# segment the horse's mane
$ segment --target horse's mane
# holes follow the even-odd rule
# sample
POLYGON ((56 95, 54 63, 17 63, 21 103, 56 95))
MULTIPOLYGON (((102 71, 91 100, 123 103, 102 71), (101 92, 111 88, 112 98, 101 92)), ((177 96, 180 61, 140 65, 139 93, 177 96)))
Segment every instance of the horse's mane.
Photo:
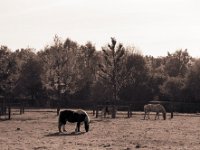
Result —
POLYGON ((89 123, 90 121, 89 114, 88 116, 87 112, 81 109, 79 109, 75 111, 76 113, 81 114, 85 114, 86 116, 85 121, 89 123))

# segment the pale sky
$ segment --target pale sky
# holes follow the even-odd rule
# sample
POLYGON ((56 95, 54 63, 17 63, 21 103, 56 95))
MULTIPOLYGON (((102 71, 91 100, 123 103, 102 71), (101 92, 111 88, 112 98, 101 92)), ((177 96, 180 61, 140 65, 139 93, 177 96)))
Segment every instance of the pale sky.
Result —
POLYGON ((31 47, 37 50, 43 49, 47 45, 51 45, 55 34, 56 34, 64 40, 68 37, 76 41, 80 44, 84 44, 88 41, 92 41, 99 50, 108 43, 110 43, 110 37, 115 37, 117 41, 122 43, 126 46, 134 46, 140 50, 143 55, 163 56, 167 56, 167 51, 174 52, 178 49, 188 49, 189 54, 195 57, 200 57, 200 0, 0 0, 0 45, 5 45, 14 50, 21 48, 31 47))

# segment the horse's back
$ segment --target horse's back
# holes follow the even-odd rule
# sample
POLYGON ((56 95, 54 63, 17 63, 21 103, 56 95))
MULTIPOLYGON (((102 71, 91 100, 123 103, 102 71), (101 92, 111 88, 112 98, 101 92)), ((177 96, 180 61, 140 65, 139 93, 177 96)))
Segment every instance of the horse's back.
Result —
POLYGON ((62 122, 60 123, 65 124, 68 119, 69 118, 71 118, 69 117, 73 115, 73 111, 71 110, 62 110, 64 111, 60 111, 59 116, 59 122, 62 122))
POLYGON ((59 117, 60 115, 60 117, 64 117, 65 116, 66 117, 72 115, 74 111, 72 110, 67 110, 69 109, 60 111, 59 117))
POLYGON ((75 111, 77 114, 87 114, 86 111, 82 110, 83 109, 79 109, 75 111))
POLYGON ((160 104, 155 104, 153 105, 154 109, 154 110, 158 111, 162 111, 163 110, 163 106, 160 104))
POLYGON ((60 112, 59 121, 64 122, 68 121, 69 122, 73 123, 78 122, 83 122, 85 119, 87 115, 85 111, 81 110, 73 111, 75 110, 64 110, 60 112))
POLYGON ((154 112, 159 111, 163 110, 163 106, 160 104, 146 104, 148 105, 144 105, 144 110, 149 111, 156 111, 154 112))
POLYGON ((153 104, 148 104, 144 105, 144 111, 151 111, 152 105, 153 104))

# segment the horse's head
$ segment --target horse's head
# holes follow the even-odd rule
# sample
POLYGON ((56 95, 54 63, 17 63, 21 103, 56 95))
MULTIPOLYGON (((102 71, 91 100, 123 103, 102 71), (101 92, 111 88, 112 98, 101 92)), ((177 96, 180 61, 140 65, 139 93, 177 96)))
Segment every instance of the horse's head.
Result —
POLYGON ((163 113, 163 119, 166 120, 166 113, 163 113))
POLYGON ((89 123, 85 122, 85 131, 88 132, 89 130, 89 123))
POLYGON ((87 114, 86 112, 86 117, 84 121, 85 127, 85 131, 88 132, 89 130, 90 119, 88 115, 87 114))

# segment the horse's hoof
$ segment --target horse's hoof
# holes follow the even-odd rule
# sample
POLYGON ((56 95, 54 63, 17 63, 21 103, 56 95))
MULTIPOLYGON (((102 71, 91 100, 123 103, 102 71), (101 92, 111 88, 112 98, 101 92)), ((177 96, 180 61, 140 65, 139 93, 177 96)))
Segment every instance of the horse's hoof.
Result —
POLYGON ((80 132, 79 130, 79 132, 75 132, 76 135, 81 133, 80 132))

